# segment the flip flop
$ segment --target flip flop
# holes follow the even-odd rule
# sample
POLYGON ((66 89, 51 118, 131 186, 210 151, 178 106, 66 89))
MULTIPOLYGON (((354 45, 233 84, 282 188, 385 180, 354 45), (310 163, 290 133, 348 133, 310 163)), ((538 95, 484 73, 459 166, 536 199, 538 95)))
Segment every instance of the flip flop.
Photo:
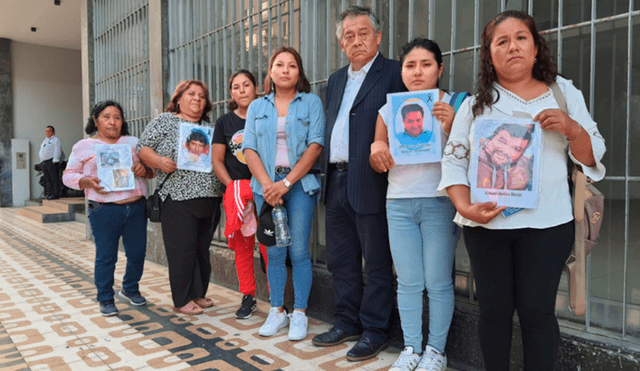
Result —
POLYGON ((195 305, 194 301, 191 301, 184 306, 180 308, 175 308, 174 310, 181 313, 189 315, 198 315, 203 313, 203 309, 196 304, 195 305))
POLYGON ((193 302, 199 306, 201 308, 208 308, 213 306, 214 304, 213 300, 209 298, 204 297, 202 298, 194 299, 193 302))

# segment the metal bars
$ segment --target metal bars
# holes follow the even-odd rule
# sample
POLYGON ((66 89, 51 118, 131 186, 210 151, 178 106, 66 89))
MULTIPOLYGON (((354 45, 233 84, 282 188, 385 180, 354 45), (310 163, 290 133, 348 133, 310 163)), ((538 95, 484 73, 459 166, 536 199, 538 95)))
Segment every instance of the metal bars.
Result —
POLYGON ((96 102, 110 99, 119 102, 122 106, 132 135, 139 135, 150 118, 149 67, 148 1, 144 0, 129 1, 125 0, 95 0, 93 8, 94 36, 94 62, 95 96, 96 102))
MULTIPOLYGON (((564 62, 567 69, 573 56, 563 55, 563 46, 569 48, 572 42, 570 31, 583 27, 591 32, 588 44, 590 56, 582 68, 591 68, 583 90, 589 93, 588 104, 593 114, 597 101, 595 92, 611 88, 597 85, 596 69, 605 73, 608 66, 597 65, 599 25, 610 22, 613 29, 615 22, 627 21, 625 108, 626 119, 615 128, 616 135, 625 135, 626 150, 608 154, 624 165, 619 172, 612 173, 606 180, 623 188, 624 209, 618 212, 624 217, 624 223, 619 223, 614 232, 625 237, 615 251, 624 251, 624 273, 621 302, 597 297, 592 300, 622 305, 620 330, 613 335, 629 341, 631 335, 627 325, 639 312, 636 308, 632 314, 627 291, 637 286, 629 277, 630 244, 637 244, 629 236, 632 231, 630 202, 634 200, 629 188, 638 184, 640 177, 630 167, 632 136, 639 128, 632 128, 631 111, 633 56, 633 24, 638 22, 640 11, 635 10, 634 0, 630 0, 627 13, 598 18, 596 0, 590 0, 591 16, 586 21, 570 24, 563 15, 570 3, 565 0, 522 0, 519 5, 504 0, 384 0, 167 0, 169 29, 168 46, 168 81, 165 91, 169 97, 180 80, 195 78, 207 82, 215 109, 211 120, 224 113, 229 94, 227 85, 230 74, 240 68, 248 69, 256 75, 260 84, 268 71, 268 61, 274 49, 282 45, 290 45, 302 52, 304 64, 314 92, 321 94, 331 73, 348 63, 335 40, 335 17, 350 5, 372 6, 379 19, 388 19, 381 30, 388 42, 382 49, 388 58, 396 56, 407 39, 417 36, 415 28, 427 22, 428 37, 440 42, 444 57, 448 56, 448 88, 473 91, 478 68, 480 33, 487 19, 486 11, 504 10, 509 3, 511 8, 519 6, 539 20, 546 15, 533 12, 549 13, 548 23, 541 33, 557 37, 557 63, 561 70, 564 62), (461 66, 466 52, 473 52, 473 73, 471 77, 455 76, 456 57, 461 66), (458 21, 459 12, 473 9, 473 30, 458 21), (445 21, 435 12, 445 6, 451 6, 451 17, 445 21), (414 14, 426 2, 429 14, 414 14)), ((148 0, 94 0, 93 14, 96 101, 113 98, 122 104, 134 135, 138 135, 149 120, 149 38, 158 36, 148 34, 148 0)), ((589 332, 606 327, 587 316, 584 327, 589 332)), ((312 238, 315 259, 322 239, 315 234, 312 238)), ((610 107, 597 106, 601 110, 614 110, 610 107)))
POLYGON ((169 84, 166 89, 169 96, 179 81, 194 78, 204 81, 210 88, 211 99, 215 107, 214 118, 224 113, 224 107, 228 98, 227 80, 233 71, 242 68, 252 71, 261 83, 265 72, 265 63, 269 58, 272 50, 282 45, 291 45, 299 49, 299 45, 292 45, 293 40, 301 40, 300 25, 293 25, 295 20, 294 13, 299 7, 298 0, 252 0, 230 1, 198 0, 169 0, 169 67, 170 71, 169 84), (255 25, 253 17, 257 17, 257 29, 255 25), (208 16, 201 15, 205 11, 210 12, 208 16), (272 35, 277 35, 277 42, 273 40, 272 35), (256 60, 254 53, 259 54, 256 60))

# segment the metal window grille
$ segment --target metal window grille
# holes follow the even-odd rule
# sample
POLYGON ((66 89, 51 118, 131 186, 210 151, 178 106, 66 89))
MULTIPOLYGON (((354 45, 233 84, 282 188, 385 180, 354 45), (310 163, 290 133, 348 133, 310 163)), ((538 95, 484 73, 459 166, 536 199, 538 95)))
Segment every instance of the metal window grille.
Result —
POLYGON ((121 104, 132 135, 139 136, 150 118, 149 83, 149 69, 148 0, 95 0, 93 8, 94 12, 94 63, 95 97, 96 103, 108 99, 117 101, 121 104))
MULTIPOLYGON (((179 80, 194 78, 207 82, 215 109, 212 120, 224 113, 228 94, 228 77, 238 68, 249 69, 262 82, 267 72, 269 58, 273 50, 280 45, 290 45, 300 51, 307 76, 314 92, 323 98, 329 74, 348 63, 335 37, 335 18, 349 5, 371 6, 380 19, 383 38, 379 50, 389 58, 397 58, 403 44, 417 35, 437 40, 443 52, 445 71, 440 84, 444 89, 473 91, 477 73, 481 34, 484 26, 498 12, 509 9, 521 10, 532 14, 549 45, 561 72, 583 92, 588 107, 607 141, 608 151, 603 161, 609 173, 599 186, 607 198, 607 208, 601 241, 592 255, 589 273, 590 310, 585 319, 573 318, 567 310, 559 308, 558 315, 588 332, 605 334, 629 342, 640 343, 640 282, 637 274, 640 246, 637 222, 640 218, 640 168, 637 147, 640 143, 640 80, 639 75, 640 53, 632 47, 640 37, 640 2, 631 0, 596 1, 592 0, 273 0, 168 0, 169 38, 168 42, 169 79, 164 93, 170 96, 179 80)), ((144 125, 150 118, 145 101, 148 97, 148 63, 147 32, 147 3, 143 1, 95 0, 96 99, 115 98, 125 105, 128 119, 144 125)), ((324 259, 324 208, 320 204, 312 235, 313 262, 322 267, 324 259)), ((472 284, 465 250, 458 247, 456 287, 473 301, 472 284)), ((561 303, 567 284, 562 282, 559 297, 561 303)))

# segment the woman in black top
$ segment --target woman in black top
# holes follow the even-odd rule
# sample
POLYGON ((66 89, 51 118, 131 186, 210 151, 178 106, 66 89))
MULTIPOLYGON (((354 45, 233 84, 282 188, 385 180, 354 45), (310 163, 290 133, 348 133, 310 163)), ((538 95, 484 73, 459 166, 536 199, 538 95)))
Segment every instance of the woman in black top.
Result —
MULTIPOLYGON (((214 171, 224 186, 227 187, 232 180, 247 180, 247 184, 252 177, 241 149, 247 109, 249 105, 257 96, 257 81, 253 74, 246 70, 238 70, 230 76, 229 85, 230 94, 232 98, 228 105, 229 112, 218 119, 215 126, 212 149, 212 159, 214 171)), ((235 261, 240 290, 243 294, 241 305, 236 314, 237 319, 245 319, 251 317, 252 313, 257 309, 255 295, 256 286, 255 284, 253 251, 255 246, 255 235, 246 237, 239 233, 235 233, 228 240, 228 245, 235 253, 235 261)), ((265 248, 261 244, 261 251, 265 248)))

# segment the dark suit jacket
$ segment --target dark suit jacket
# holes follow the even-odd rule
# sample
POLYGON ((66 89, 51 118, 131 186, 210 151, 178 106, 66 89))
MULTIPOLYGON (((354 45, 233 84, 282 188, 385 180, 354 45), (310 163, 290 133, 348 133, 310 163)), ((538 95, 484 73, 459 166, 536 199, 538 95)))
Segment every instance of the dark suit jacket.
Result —
MULTIPOLYGON (((371 167, 369 162, 370 146, 374 138, 376 121, 379 109, 386 103, 386 94, 406 90, 401 78, 401 68, 398 61, 387 59, 380 53, 374 61, 355 99, 349 114, 349 147, 348 192, 349 202, 356 212, 363 214, 379 213, 384 212, 387 186, 387 173, 377 174, 371 167)), ((331 169, 329 163, 331 136, 339 110, 348 77, 348 65, 330 75, 326 95, 327 110, 325 132, 325 183, 329 179, 331 169)), ((326 194, 326 185, 323 190, 326 194)))

